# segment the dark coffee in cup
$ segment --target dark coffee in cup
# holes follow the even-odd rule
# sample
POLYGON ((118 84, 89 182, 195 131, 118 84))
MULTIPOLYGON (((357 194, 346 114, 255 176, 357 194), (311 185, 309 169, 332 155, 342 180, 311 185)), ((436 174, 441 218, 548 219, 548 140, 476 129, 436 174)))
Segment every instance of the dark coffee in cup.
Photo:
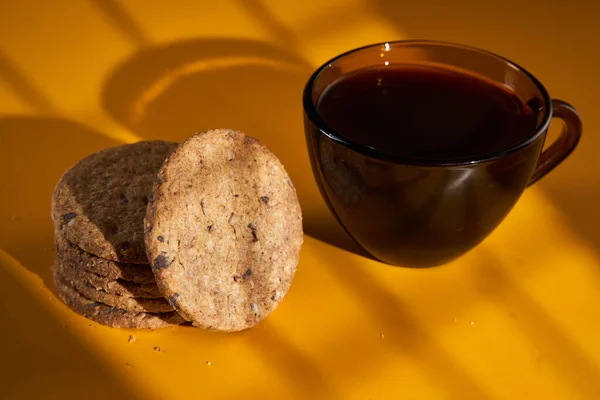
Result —
POLYGON ((383 66, 363 69, 341 77, 332 83, 318 99, 317 110, 328 126, 350 141, 390 154, 417 158, 448 159, 483 156, 503 150, 524 140, 535 130, 540 114, 525 103, 511 90, 473 75, 439 68, 383 66))

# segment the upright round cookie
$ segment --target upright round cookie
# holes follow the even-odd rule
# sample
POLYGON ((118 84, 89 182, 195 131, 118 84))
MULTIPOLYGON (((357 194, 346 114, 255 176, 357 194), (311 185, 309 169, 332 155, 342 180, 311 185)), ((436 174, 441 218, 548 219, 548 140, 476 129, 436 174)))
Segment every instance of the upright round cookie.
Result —
POLYGON ((143 220, 150 192, 157 172, 168 154, 175 148, 176 144, 159 141, 145 141, 102 150, 87 157, 65 172, 55 188, 52 199, 52 218, 57 229, 71 242, 85 251, 106 259, 128 263, 148 263, 144 245, 143 220))
POLYGON ((145 218, 145 243, 159 289, 182 316, 200 328, 223 331, 237 331, 252 327, 274 310, 290 287, 296 268, 303 237, 301 212, 294 187, 277 157, 257 140, 237 131, 219 129, 197 134, 182 144, 169 156, 158 173, 145 218))

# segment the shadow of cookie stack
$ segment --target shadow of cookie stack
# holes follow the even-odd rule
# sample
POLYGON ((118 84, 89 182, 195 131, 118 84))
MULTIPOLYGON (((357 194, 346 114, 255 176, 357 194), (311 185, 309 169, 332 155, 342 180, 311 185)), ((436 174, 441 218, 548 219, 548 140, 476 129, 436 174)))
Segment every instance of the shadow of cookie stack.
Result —
POLYGON ((160 293, 146 255, 144 240, 143 220, 152 186, 159 168, 177 144, 158 141, 147 141, 103 150, 87 157, 64 173, 53 193, 51 213, 55 228, 55 239, 57 251, 53 271, 57 291, 62 300, 76 312, 102 324, 125 328, 156 328, 183 323, 183 319, 160 293))
POLYGON ((189 322, 199 328, 216 331, 240 331, 256 325, 276 308, 288 291, 295 273, 303 239, 301 210, 293 184, 278 158, 259 141, 235 130, 218 129, 196 134, 180 145, 159 141, 146 141, 103 150, 85 158, 64 173, 54 190, 51 208, 57 252, 52 269, 58 295, 72 310, 101 324, 124 328, 157 328, 189 322))

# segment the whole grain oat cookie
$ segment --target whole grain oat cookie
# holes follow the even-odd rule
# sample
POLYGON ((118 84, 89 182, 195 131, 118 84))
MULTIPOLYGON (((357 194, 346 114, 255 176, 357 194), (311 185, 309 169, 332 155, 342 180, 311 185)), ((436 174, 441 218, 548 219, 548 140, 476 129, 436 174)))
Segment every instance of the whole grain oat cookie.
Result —
POLYGON ((71 243, 59 232, 55 229, 55 240, 57 256, 66 263, 73 265, 77 265, 81 270, 96 274, 110 281, 121 280, 139 284, 155 284, 155 279, 153 273, 149 264, 143 264, 121 263, 114 261, 104 259, 84 251, 77 246, 71 243))
POLYGON ((158 169, 176 144, 159 141, 144 141, 106 149, 88 156, 64 173, 54 190, 52 201, 52 218, 57 229, 71 242, 88 252, 100 257, 114 261, 134 263, 148 263, 144 246, 143 221, 150 191, 158 169))
POLYGON ((62 278, 81 294, 91 300, 128 311, 139 312, 148 312, 157 313, 174 311, 174 308, 163 298, 137 298, 121 296, 108 293, 103 290, 95 288, 88 283, 78 279, 69 268, 66 267, 62 261, 57 257, 54 263, 54 268, 62 278))
MULTIPOLYGON (((66 270, 65 275, 71 276, 79 282, 87 283, 97 290, 102 290, 110 294, 127 297, 152 298, 164 298, 155 283, 143 284, 139 284, 118 279, 112 280, 94 273, 83 270, 76 264, 72 264, 63 260, 60 260, 63 268, 66 270)), ((60 259, 60 255, 57 254, 57 258, 60 259)))
POLYGON ((89 299, 84 296, 71 286, 59 273, 57 269, 54 269, 54 279, 58 294, 64 303, 75 312, 81 315, 101 324, 117 328, 144 329, 154 329, 176 325, 186 322, 177 312, 156 313, 132 312, 102 304, 89 299))
POLYGON ((180 314, 195 325, 209 330, 236 331, 252 327, 274 310, 290 287, 297 265, 303 237, 301 212, 294 187, 278 158, 257 140, 237 131, 220 129, 197 134, 174 150, 160 169, 150 200, 145 220, 145 242, 159 289, 180 314))

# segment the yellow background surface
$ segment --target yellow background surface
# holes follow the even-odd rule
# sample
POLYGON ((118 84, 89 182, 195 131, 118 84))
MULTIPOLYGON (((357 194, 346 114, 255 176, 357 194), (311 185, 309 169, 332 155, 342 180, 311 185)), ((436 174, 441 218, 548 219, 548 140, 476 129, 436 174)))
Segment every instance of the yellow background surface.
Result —
POLYGON ((270 1, 54 0, 0 0, 0 399, 178 399, 191 398, 338 399, 600 399, 600 175, 593 169, 600 166, 600 115, 598 108, 600 57, 600 3, 589 1, 458 1, 428 0, 409 2, 389 0, 270 1), (525 193, 507 219, 482 245, 449 265, 425 270, 394 268, 364 258, 335 223, 320 198, 310 170, 303 137, 301 91, 312 70, 336 54, 361 45, 395 39, 437 39, 477 46, 506 56, 534 73, 554 96, 570 102, 579 109, 585 126, 578 150, 557 169, 525 193), (108 146, 150 138, 181 141, 196 131, 217 127, 237 128, 262 140, 281 158, 296 185, 303 208, 306 234, 297 276, 287 297, 274 313, 254 329, 236 334, 209 333, 188 326, 146 332, 106 328, 77 315, 57 300, 49 271, 54 253, 49 207, 51 191, 63 171, 86 155, 108 146))

